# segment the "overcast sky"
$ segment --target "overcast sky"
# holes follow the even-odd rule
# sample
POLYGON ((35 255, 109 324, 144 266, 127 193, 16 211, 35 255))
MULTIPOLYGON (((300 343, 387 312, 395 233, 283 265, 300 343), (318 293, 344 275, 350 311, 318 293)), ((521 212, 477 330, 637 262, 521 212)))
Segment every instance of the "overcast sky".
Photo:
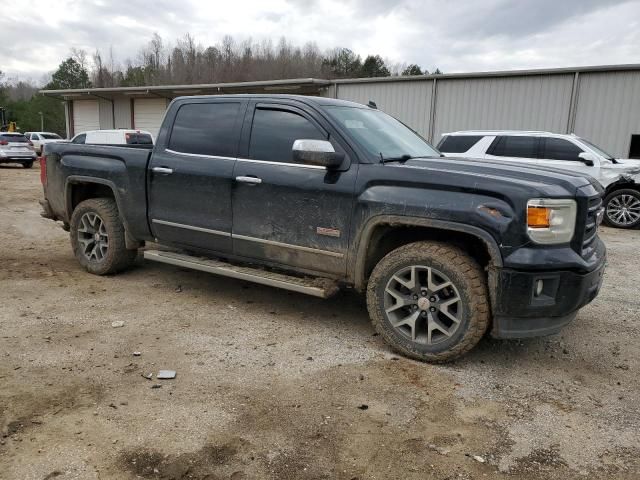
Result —
POLYGON ((314 40, 322 50, 338 46, 347 47, 362 55, 377 54, 392 62, 416 63, 430 70, 437 66, 445 72, 456 72, 629 63, 640 63, 640 1, 589 0, 233 0, 25 0, 0 10, 0 70, 11 76, 39 80, 48 72, 53 71, 73 47, 107 52, 111 46, 117 59, 133 58, 155 31, 169 44, 189 31, 202 46, 214 45, 227 33, 240 40, 250 37, 256 41, 271 37, 276 42, 283 34, 296 45, 314 40))

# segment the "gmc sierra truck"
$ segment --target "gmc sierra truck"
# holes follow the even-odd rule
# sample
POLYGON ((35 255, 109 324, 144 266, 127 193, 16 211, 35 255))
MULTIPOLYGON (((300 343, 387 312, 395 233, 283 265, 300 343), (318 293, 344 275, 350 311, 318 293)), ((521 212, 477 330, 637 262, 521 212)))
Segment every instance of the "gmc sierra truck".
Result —
POLYGON ((596 230, 602 218, 602 188, 592 179, 582 174, 496 162, 445 158, 417 134, 392 117, 370 106, 327 98, 286 95, 223 95, 176 98, 169 106, 153 150, 97 145, 47 144, 41 174, 44 189, 43 216, 64 222, 77 260, 90 274, 113 274, 130 266, 147 241, 143 258, 328 298, 340 288, 353 288, 366 294, 367 307, 375 328, 392 347, 408 357, 435 362, 451 360, 471 350, 488 330, 497 339, 555 334, 598 294, 602 281, 606 252, 596 230))

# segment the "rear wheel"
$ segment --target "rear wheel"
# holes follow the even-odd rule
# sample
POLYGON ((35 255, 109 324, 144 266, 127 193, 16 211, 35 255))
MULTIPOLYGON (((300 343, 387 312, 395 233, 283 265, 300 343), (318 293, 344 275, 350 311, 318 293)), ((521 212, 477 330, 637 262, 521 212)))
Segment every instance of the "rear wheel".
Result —
POLYGON ((633 228, 640 225, 640 192, 632 189, 622 189, 611 192, 605 199, 605 210, 604 221, 609 226, 620 228, 633 228))
POLYGON ((35 162, 31 161, 29 162, 27 162, 23 163, 23 167, 28 169, 33 167, 33 163, 35 162))
POLYGON ((449 361, 459 357, 473 348, 486 332, 489 321, 489 307, 486 281, 482 270, 475 260, 458 248, 435 242, 417 242, 396 249, 383 258, 374 269, 369 280, 367 292, 367 306, 375 328, 392 347, 405 355, 422 361, 439 362, 449 361))
POLYGON ((73 250, 78 262, 91 273, 101 275, 115 273, 127 268, 133 264, 137 255, 137 250, 127 250, 125 244, 125 231, 115 201, 110 198, 96 198, 83 201, 75 209, 72 215, 70 225, 70 237, 73 250))

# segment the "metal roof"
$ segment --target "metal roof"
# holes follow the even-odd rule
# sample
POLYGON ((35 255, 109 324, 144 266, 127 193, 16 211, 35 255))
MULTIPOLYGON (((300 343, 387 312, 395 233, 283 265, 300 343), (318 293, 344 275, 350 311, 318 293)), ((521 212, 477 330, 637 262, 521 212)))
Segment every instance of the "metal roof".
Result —
POLYGON ((127 87, 80 88, 74 89, 43 90, 39 91, 44 95, 69 99, 77 99, 84 96, 91 96, 109 99, 119 95, 136 96, 151 96, 171 98, 178 96, 188 95, 257 92, 280 93, 290 92, 301 93, 316 93, 332 84, 329 80, 310 78, 303 78, 299 79, 292 79, 261 81, 182 85, 167 85, 127 87))
POLYGON ((288 93, 313 94, 334 85, 362 83, 376 83, 414 81, 440 79, 463 79, 570 74, 581 73, 640 71, 640 64, 623 64, 621 65, 610 65, 575 67, 501 71, 495 71, 420 75, 414 76, 399 76, 364 78, 340 79, 329 80, 325 79, 309 78, 205 84, 185 85, 169 85, 126 87, 85 88, 77 89, 43 90, 39 91, 44 95, 70 99, 86 96, 91 96, 110 99, 116 96, 152 96, 170 98, 184 95, 250 93, 288 93))
POLYGON ((430 79, 455 79, 491 77, 528 76, 562 74, 607 72, 624 71, 640 71, 640 64, 623 64, 619 65, 610 65, 554 68, 498 71, 492 71, 457 73, 435 74, 408 76, 372 77, 368 78, 338 79, 332 81, 336 84, 362 83, 381 82, 406 81, 412 81, 430 79))

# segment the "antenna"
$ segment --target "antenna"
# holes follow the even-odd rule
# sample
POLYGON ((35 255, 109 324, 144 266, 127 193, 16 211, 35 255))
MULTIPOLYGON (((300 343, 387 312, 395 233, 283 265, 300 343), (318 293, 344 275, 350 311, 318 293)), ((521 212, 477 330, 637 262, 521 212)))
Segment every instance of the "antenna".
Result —
POLYGON ((370 99, 367 105, 369 107, 373 109, 377 109, 377 106, 375 102, 371 100, 370 99))

